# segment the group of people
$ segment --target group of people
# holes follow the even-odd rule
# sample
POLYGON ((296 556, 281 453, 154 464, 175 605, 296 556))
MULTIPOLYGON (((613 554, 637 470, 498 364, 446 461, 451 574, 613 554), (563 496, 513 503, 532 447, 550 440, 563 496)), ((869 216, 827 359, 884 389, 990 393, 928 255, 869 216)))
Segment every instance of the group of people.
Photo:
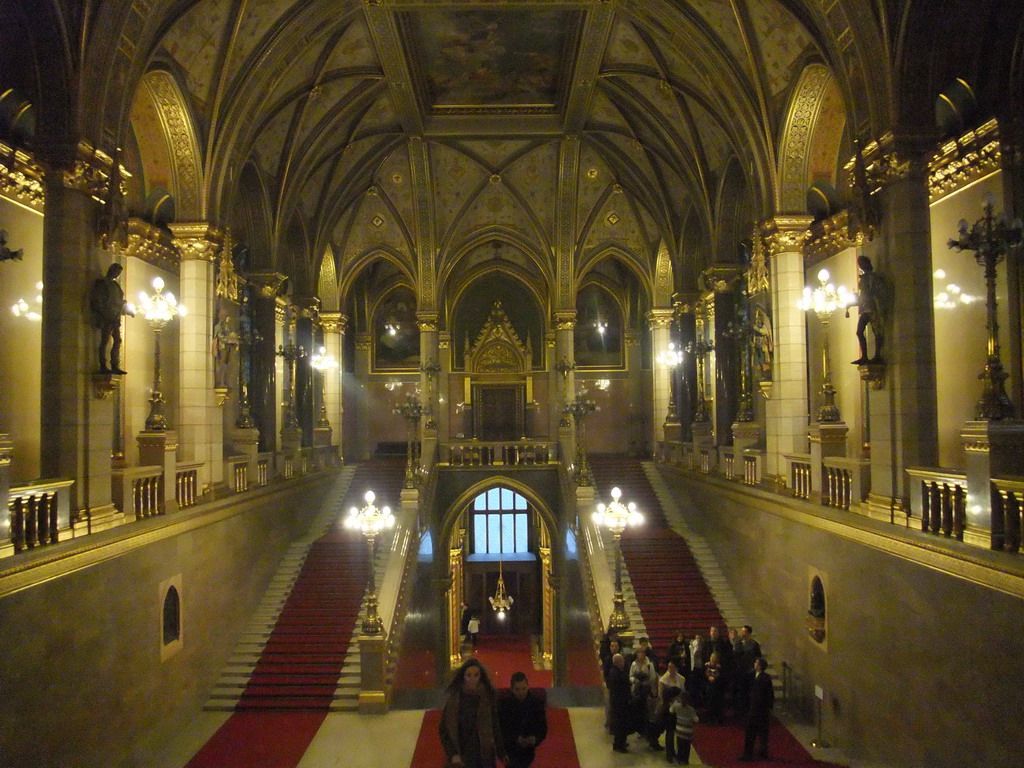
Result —
POLYGON ((496 768, 499 762, 508 768, 528 768, 533 762, 536 749, 547 736, 546 704, 543 698, 531 690, 525 672, 516 672, 510 678, 510 690, 500 691, 495 689, 485 668, 476 657, 469 657, 455 672, 446 689, 446 697, 439 725, 440 740, 450 766, 466 768, 496 768))
POLYGON ((767 663, 749 625, 723 632, 713 625, 706 636, 700 633, 689 639, 680 631, 669 646, 663 668, 645 636, 637 639, 635 649, 622 644, 616 634, 606 634, 601 643, 600 656, 608 693, 607 728, 614 736, 613 751, 628 752, 627 737, 638 732, 653 750, 664 750, 667 762, 688 763, 695 725, 702 717, 706 723, 724 723, 727 709, 745 718, 744 750, 740 760, 767 759, 770 716, 774 703, 773 683, 766 671, 767 663), (665 745, 660 744, 661 734, 665 734, 665 745))

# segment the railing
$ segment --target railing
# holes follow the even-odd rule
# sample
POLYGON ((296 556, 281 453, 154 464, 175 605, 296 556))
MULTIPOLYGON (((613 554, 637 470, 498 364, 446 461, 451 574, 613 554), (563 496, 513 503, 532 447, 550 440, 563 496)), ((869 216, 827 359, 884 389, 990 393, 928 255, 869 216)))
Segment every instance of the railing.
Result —
POLYGON ((749 486, 756 486, 760 483, 761 475, 761 465, 762 459, 761 452, 756 449, 745 449, 743 453, 743 483, 749 486))
POLYGON ((557 461, 557 443, 543 441, 521 440, 515 441, 449 443, 441 446, 441 464, 453 467, 508 466, 529 466, 542 465, 557 461))
POLYGON ((1001 528, 1003 541, 999 541, 997 536, 993 535, 992 546, 996 547, 1001 544, 1002 549, 1012 552, 1020 552, 1024 535, 1024 525, 1021 518, 1024 513, 1024 478, 1017 477, 1013 478, 992 478, 992 517, 994 533, 1001 528))
POLYGON ((260 487, 265 486, 269 483, 270 475, 270 469, 273 458, 273 454, 269 452, 265 452, 257 454, 256 467, 256 482, 260 487))
POLYGON ((735 479, 735 453, 733 447, 723 447, 719 451, 722 468, 722 473, 726 478, 731 480, 735 479))
POLYGON ((178 508, 186 508, 196 505, 198 489, 198 470, 202 466, 202 462, 176 464, 175 495, 178 508))
POLYGON ((699 463, 700 472, 704 474, 709 474, 712 468, 711 455, 711 449, 705 448, 701 448, 699 452, 699 463))
POLYGON ((115 469, 112 473, 113 504, 125 515, 140 520, 163 513, 162 499, 163 495, 163 468, 157 465, 115 469))
POLYGON ((789 480, 791 492, 796 498, 809 499, 811 494, 811 480, 812 466, 810 454, 783 454, 784 461, 787 468, 786 476, 789 480))
POLYGON ((248 490, 249 481, 248 478, 248 467, 249 457, 243 454, 224 458, 228 484, 230 489, 236 493, 240 493, 248 490))
POLYGON ((58 543, 60 530, 70 528, 70 490, 73 480, 43 481, 29 485, 10 488, 8 506, 10 514, 11 538, 15 553, 40 546, 58 543))
POLYGON ((822 503, 827 506, 849 510, 852 503, 859 503, 865 499, 870 485, 870 462, 866 460, 841 457, 827 457, 823 459, 822 476, 822 503))
POLYGON ((286 451, 279 454, 281 462, 281 476, 286 480, 292 479, 295 475, 295 466, 293 452, 291 451, 286 451))
POLYGON ((965 474, 940 469, 910 468, 906 470, 910 477, 911 513, 920 515, 921 531, 962 540, 966 523, 967 480, 965 474))

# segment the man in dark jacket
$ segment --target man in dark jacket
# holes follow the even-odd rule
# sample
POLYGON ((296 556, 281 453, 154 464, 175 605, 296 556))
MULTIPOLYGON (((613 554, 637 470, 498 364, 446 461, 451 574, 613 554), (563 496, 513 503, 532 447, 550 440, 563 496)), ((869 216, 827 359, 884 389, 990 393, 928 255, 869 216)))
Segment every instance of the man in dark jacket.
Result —
POLYGON ((609 698, 609 709, 611 730, 614 736, 613 750, 617 752, 627 752, 627 738, 633 729, 631 694, 631 683, 624 656, 617 653, 612 658, 612 664, 606 679, 609 698))
POLYGON ((528 768, 533 762, 536 748, 547 736, 547 724, 544 700, 538 694, 531 692, 526 674, 520 671, 513 674, 511 678, 511 692, 498 699, 498 715, 502 736, 509 759, 508 768, 528 768))
POLYGON ((744 749, 739 759, 743 761, 753 760, 755 744, 760 739, 761 749, 756 753, 759 759, 768 759, 768 744, 770 720, 774 701, 773 681, 766 671, 767 663, 764 657, 758 657, 754 665, 754 679, 751 686, 748 716, 745 730, 744 749))

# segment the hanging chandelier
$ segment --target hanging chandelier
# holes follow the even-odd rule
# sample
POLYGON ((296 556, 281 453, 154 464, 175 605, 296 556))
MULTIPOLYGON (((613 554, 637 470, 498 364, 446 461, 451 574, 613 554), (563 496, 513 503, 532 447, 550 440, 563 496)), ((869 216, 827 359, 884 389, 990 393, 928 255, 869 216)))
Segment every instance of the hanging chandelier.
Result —
POLYGON ((507 613, 510 609, 514 600, 511 596, 507 594, 503 577, 502 561, 499 561, 499 577, 496 592, 494 596, 488 598, 492 607, 497 613, 497 618, 503 621, 507 613))

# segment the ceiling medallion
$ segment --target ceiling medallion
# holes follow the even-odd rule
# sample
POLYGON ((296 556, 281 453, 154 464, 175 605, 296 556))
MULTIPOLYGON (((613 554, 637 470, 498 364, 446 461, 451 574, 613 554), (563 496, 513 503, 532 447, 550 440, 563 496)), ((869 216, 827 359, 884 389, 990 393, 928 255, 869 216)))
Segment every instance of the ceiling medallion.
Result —
POLYGON ((496 184, 501 183, 502 180, 500 174, 496 173, 492 173, 489 180, 491 184, 496 184))
POLYGON ((372 225, 377 229, 381 229, 385 226, 386 222, 384 218, 377 213, 371 220, 372 225))
POLYGON ((404 180, 402 174, 395 172, 391 177, 392 182, 396 185, 401 185, 404 180))
POLYGON ((618 215, 614 211, 609 213, 605 220, 607 226, 612 227, 616 225, 619 221, 618 215))
POLYGON ((592 167, 587 170, 586 175, 588 179, 593 180, 598 178, 599 174, 598 168, 592 167))

